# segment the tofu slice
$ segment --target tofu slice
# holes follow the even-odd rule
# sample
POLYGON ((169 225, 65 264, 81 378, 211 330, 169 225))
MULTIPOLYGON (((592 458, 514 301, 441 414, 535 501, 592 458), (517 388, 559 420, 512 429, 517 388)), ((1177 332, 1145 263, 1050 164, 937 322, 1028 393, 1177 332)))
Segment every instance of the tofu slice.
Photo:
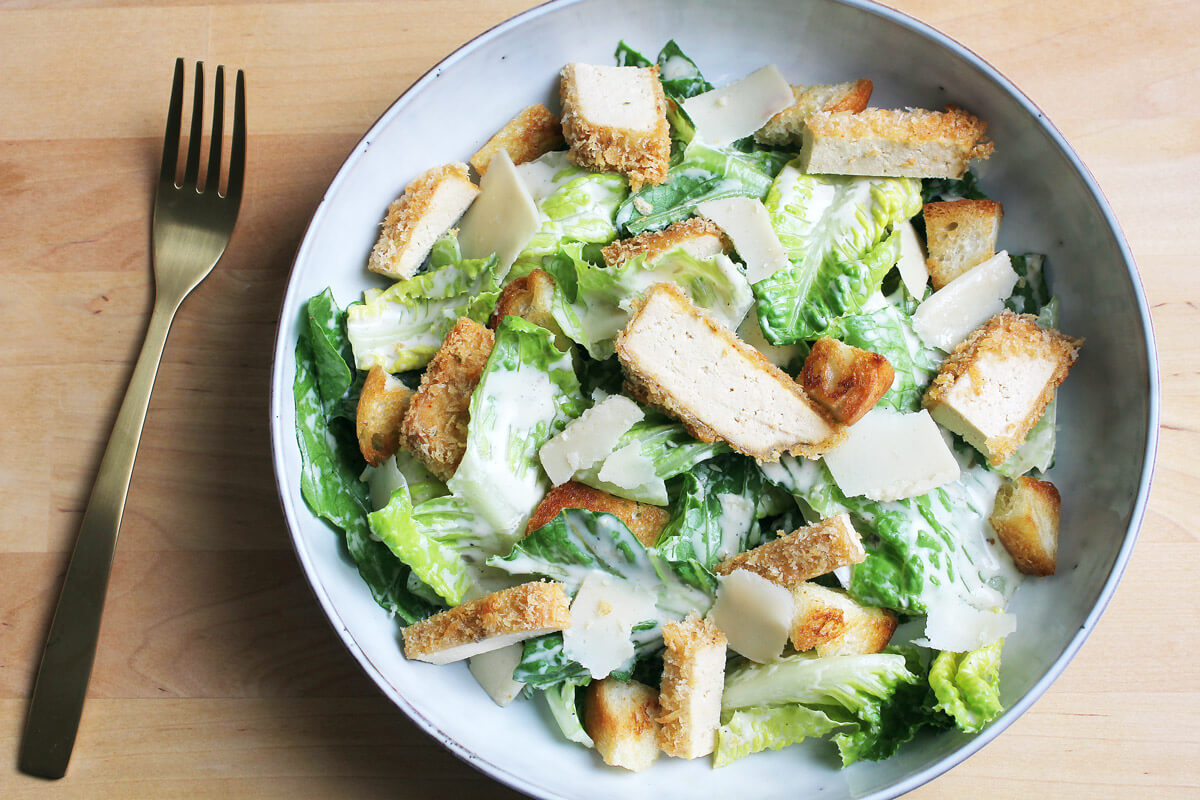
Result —
POLYGON ((549 523, 564 509, 581 509, 612 514, 622 520, 636 537, 647 547, 654 546, 670 518, 669 512, 665 509, 644 503, 617 497, 601 490, 573 481, 569 481, 553 488, 534 510, 527 525, 526 531, 531 532, 549 523))
POLYGON ((935 290, 940 289, 961 274, 992 257, 995 251, 1003 209, 998 201, 961 199, 952 201, 928 203, 923 207, 928 253, 926 264, 935 290))
POLYGON ((795 103, 776 114, 755 133, 755 138, 759 143, 776 146, 801 145, 804 125, 808 117, 819 111, 834 112, 840 111, 854 113, 861 112, 866 108, 873 90, 873 83, 868 78, 854 81, 825 85, 791 85, 795 103))
POLYGON ((658 66, 648 68, 600 66, 571 62, 561 72, 562 130, 569 147, 569 157, 575 164, 599 171, 614 171, 627 175, 635 193, 645 184, 660 184, 666 177, 670 152, 669 128, 666 117, 666 100, 659 78, 658 66))
POLYGON ((399 438, 401 447, 412 453, 433 474, 443 480, 451 478, 462 459, 466 446, 470 398, 479 381, 494 342, 494 333, 489 329, 464 316, 450 330, 438 352, 430 362, 400 426, 399 438))
POLYGON ((626 387, 635 398, 662 409, 681 420, 692 436, 704 442, 723 440, 740 453, 772 462, 785 452, 812 458, 837 445, 845 437, 845 428, 833 420, 802 388, 758 351, 738 339, 729 329, 700 310, 673 284, 655 284, 634 305, 630 320, 615 339, 617 355, 626 375, 626 387))
POLYGON ((606 678, 589 684, 585 706, 584 727, 606 764, 637 772, 650 767, 658 756, 659 707, 657 693, 650 687, 635 681, 626 683, 612 678, 606 678))
POLYGON ((1029 431, 1037 422, 1076 359, 1083 340, 1066 336, 1056 330, 1040 328, 1033 316, 1004 311, 991 319, 966 338, 943 363, 938 374, 923 396, 923 404, 938 424, 958 434, 987 457, 990 464, 1000 465, 1023 443, 1029 431))
POLYGON ((993 145, 985 140, 987 124, 961 109, 951 106, 944 112, 921 109, 901 110, 870 108, 858 113, 819 111, 806 118, 802 137, 802 168, 805 173, 926 178, 961 178, 971 160, 990 157, 993 145))
POLYGON ((714 624, 700 618, 694 612, 682 621, 664 625, 662 631, 666 647, 659 699, 660 715, 659 747, 668 755, 688 759, 698 758, 712 753, 720 720, 726 653, 726 637, 714 624))
POLYGON ((750 570, 772 582, 790 589, 801 582, 830 572, 840 567, 860 563, 866 558, 859 534, 853 527, 848 515, 843 513, 804 527, 791 533, 729 558, 717 565, 714 571, 719 575, 727 575, 738 569, 750 570))
POLYGON ((502 150, 506 151, 515 165, 535 160, 546 153, 559 148, 563 141, 560 119, 543 104, 536 104, 525 108, 491 137, 485 145, 470 158, 470 163, 481 176, 486 174, 491 158, 502 150))
POLYGON ((398 280, 413 277, 426 259, 434 242, 459 220, 481 190, 470 181, 466 164, 452 163, 428 171, 409 184, 402 195, 388 207, 379 238, 368 259, 368 270, 398 280))
POLYGON ((1055 574, 1061 503, 1060 495, 1053 483, 1024 476, 1005 484, 999 489, 989 521, 1020 571, 1029 575, 1046 576, 1055 574))
POLYGON ((890 389, 895 377, 894 370, 886 358, 880 354, 858 348, 829 337, 823 337, 815 342, 805 360, 800 382, 807 394, 829 411, 835 420, 846 425, 853 425, 878 404, 878 400, 890 389))
POLYGON ((362 455, 369 465, 376 467, 395 454, 399 447, 399 428, 414 393, 381 367, 377 365, 370 369, 362 387, 356 413, 356 433, 362 455))
POLYGON ((863 655, 881 652, 888 644, 898 624, 896 616, 886 609, 862 606, 853 600, 844 592, 804 581, 792 589, 795 611, 791 632, 791 639, 796 650, 801 652, 814 649, 818 657, 841 655, 863 655))
POLYGON ((601 252, 607 266, 615 267, 639 255, 644 255, 647 262, 653 262, 666 253, 679 247, 696 259, 707 259, 719 254, 727 254, 730 250, 730 243, 716 224, 700 217, 693 217, 658 231, 648 231, 631 238, 616 241, 602 248, 601 252))
POLYGON ((406 658, 440 665, 461 660, 551 632, 564 630, 570 626, 569 600, 560 583, 546 581, 534 581, 492 593, 439 613, 401 629, 406 658))

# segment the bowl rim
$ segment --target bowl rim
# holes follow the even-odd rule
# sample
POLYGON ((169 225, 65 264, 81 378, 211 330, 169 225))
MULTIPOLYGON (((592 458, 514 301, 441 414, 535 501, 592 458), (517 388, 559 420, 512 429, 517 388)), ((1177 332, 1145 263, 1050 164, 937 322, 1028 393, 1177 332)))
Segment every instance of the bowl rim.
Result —
MULTIPOLYGON (((1144 518, 1155 467, 1160 413, 1160 377, 1152 319, 1137 266, 1123 231, 1099 183, 1064 136, 1039 107, 1006 76, 977 53, 932 26, 908 14, 870 0, 820 0, 882 17, 954 53, 981 71, 1029 113, 1079 175, 1115 239, 1130 280, 1142 329, 1147 362, 1148 410, 1141 476, 1124 539, 1093 607, 1061 653, 1042 677, 996 720, 948 754, 902 780, 865 796, 862 800, 888 800, 910 792, 954 768, 995 739, 1032 706, 1069 665, 1104 613, 1128 564, 1144 518)), ((298 532, 295 497, 285 491, 283 449, 295 432, 282 432, 282 404, 290 395, 282 381, 284 355, 294 342, 284 341, 285 311, 295 303, 295 271, 311 246, 313 232, 324 215, 330 199, 378 133, 407 105, 408 101, 426 89, 442 72, 485 44, 538 17, 595 0, 550 0, 502 21, 472 38, 433 65, 397 97, 359 139, 338 169, 309 220, 289 270, 272 351, 269 414, 272 464, 277 493, 295 553, 311 590, 340 639, 381 691, 425 732, 466 763, 498 781, 527 795, 556 800, 566 799, 474 753, 426 718, 392 685, 357 644, 322 584, 313 579, 316 567, 298 532)))

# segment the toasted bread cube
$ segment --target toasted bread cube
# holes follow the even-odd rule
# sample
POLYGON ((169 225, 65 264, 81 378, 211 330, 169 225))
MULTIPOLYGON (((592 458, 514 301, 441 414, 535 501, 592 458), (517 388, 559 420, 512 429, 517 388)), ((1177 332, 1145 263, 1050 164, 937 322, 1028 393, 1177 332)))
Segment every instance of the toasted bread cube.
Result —
POLYGON ((460 318, 444 339, 442 346, 429 364, 400 426, 400 445, 411 453, 435 475, 443 480, 451 478, 462 459, 466 446, 470 398, 479 381, 494 342, 494 333, 489 329, 465 317, 460 318))
POLYGON ((1056 568, 1057 545, 1061 503, 1059 492, 1051 482, 1024 476, 1004 484, 997 494, 993 511, 989 521, 1020 571, 1026 574, 1038 576, 1054 575, 1056 568))
POLYGON ((551 489, 534 510, 527 525, 526 531, 531 532, 549 523, 564 509, 581 509, 612 514, 622 520, 634 535, 647 547, 653 547, 671 517, 665 509, 648 504, 617 497, 609 493, 575 481, 569 481, 551 489))
POLYGON ((790 589, 801 582, 830 572, 840 567, 863 562, 866 556, 859 534, 854 528, 848 515, 843 513, 804 527, 747 551, 735 555, 718 564, 714 571, 720 575, 726 575, 738 569, 749 570, 772 582, 790 589))
POLYGON ((402 195, 389 206, 378 240, 368 260, 368 270, 397 280, 413 277, 424 262, 436 240, 450 229, 462 216, 479 192, 479 188, 471 183, 465 163, 451 163, 428 171, 409 184, 402 195))
POLYGON ((708 259, 718 254, 728 253, 730 249, 729 240, 715 223, 701 217, 693 217, 658 231, 648 231, 628 239, 618 240, 602 248, 601 252, 607 266, 614 267, 643 254, 647 263, 651 263, 672 250, 679 248, 698 260, 708 259))
POLYGON ((809 582, 803 582, 792 588, 796 611, 790 636, 795 649, 801 652, 815 648, 817 657, 840 655, 863 655, 881 652, 888 644, 898 624, 896 616, 886 609, 862 606, 849 597, 846 593, 809 582))
POLYGON ((563 111, 562 130, 569 147, 569 157, 575 164, 599 171, 616 171, 628 176, 633 191, 638 191, 644 183, 659 184, 666 178, 670 153, 669 127, 666 118, 666 101, 656 65, 648 68, 600 66, 570 62, 562 69, 560 91, 563 111))
POLYGON ((861 112, 866 108, 873 90, 873 83, 867 79, 828 85, 792 85, 795 101, 793 105, 777 114, 755 133, 755 138, 759 143, 775 146, 801 145, 804 125, 807 118, 818 111, 834 112, 839 111, 854 113, 861 112))
POLYGON ((660 716, 659 747, 668 755, 692 760, 712 753, 720 720, 727 643, 725 635, 716 625, 700 618, 693 612, 684 621, 665 624, 662 629, 666 647, 659 700, 660 716))
POLYGON ((924 395, 923 404, 937 423, 958 434, 987 457, 990 464, 999 465, 1014 453, 1040 418, 1077 357, 1082 341, 1039 326, 1035 317, 1006 311, 994 317, 969 335, 942 365, 938 374, 924 395))
POLYGON ((896 374, 885 356, 846 344, 825 336, 815 342, 805 360, 800 381, 807 394, 829 411, 835 420, 846 425, 852 425, 875 407, 881 397, 890 389, 896 374))
POLYGON ((368 465, 377 466, 396 453, 399 446, 399 432, 402 421, 414 393, 376 364, 370 369, 362 387, 356 412, 356 432, 361 452, 368 465))
POLYGON ((844 439, 846 429, 835 421, 788 376, 754 348, 741 341, 726 327, 695 306, 674 284, 659 284, 634 303, 629 321, 615 339, 617 356, 625 372, 627 392, 644 404, 656 406, 682 421, 693 437, 708 442, 723 440, 739 452, 766 461, 777 460, 782 452, 812 457, 831 449, 844 439))
POLYGON ((559 342, 563 334, 552 313, 554 298, 555 282, 552 276, 540 269, 534 269, 529 275, 512 281, 501 292, 488 324, 491 329, 496 330, 505 316, 517 316, 551 331, 559 342))
POLYGON ((484 146, 470 158, 470 163, 481 176, 485 174, 492 157, 501 150, 507 151, 514 165, 535 160, 546 153, 558 148, 563 141, 560 120, 543 104, 536 104, 526 108, 493 135, 484 146))
POLYGON ((988 200, 959 199, 961 200, 927 203, 923 210, 926 232, 928 257, 926 263, 935 290, 940 289, 955 278, 994 255, 1003 211, 1001 203, 988 200))
POLYGON ((657 693, 650 687, 635 681, 626 683, 612 678, 606 678, 589 684, 585 706, 584 727, 606 764, 621 767, 636 772, 649 768, 658 757, 658 706, 657 693))
POLYGON ((569 600, 561 584, 547 581, 534 581, 492 593, 439 613, 403 628, 404 651, 407 658, 440 665, 457 661, 547 633, 564 630, 570 626, 569 600))
POLYGON ((808 116, 803 133, 802 168, 805 173, 924 178, 961 178, 971 160, 991 156, 993 145, 984 140, 987 125, 969 113, 950 106, 946 112, 919 109, 905 110, 877 109, 870 108, 858 113, 821 111, 808 116))

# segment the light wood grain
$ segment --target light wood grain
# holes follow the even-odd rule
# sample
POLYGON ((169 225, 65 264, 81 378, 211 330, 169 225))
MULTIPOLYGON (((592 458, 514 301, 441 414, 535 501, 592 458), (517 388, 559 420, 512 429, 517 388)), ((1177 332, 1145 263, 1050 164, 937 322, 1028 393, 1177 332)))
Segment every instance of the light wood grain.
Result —
MULTIPOLYGON (((405 87, 460 43, 530 5, 529 0, 356 2, 0 2, 0 405, 0 707, 0 797, 491 797, 512 796, 438 747, 383 698, 346 653, 314 602, 288 543, 269 468, 266 401, 274 327, 292 256, 322 191, 359 135, 405 87), (149 312, 148 219, 166 101, 165 72, 176 55, 243 66, 251 78, 249 183, 237 236, 223 263, 186 303, 168 342, 130 493, 89 701, 68 778, 54 785, 17 774, 16 748, 35 665, 66 558, 149 312)), ((1098 179, 1125 229, 1152 306, 1162 370, 1162 430, 1155 483, 1138 546, 1111 607, 1075 661, 1032 710, 982 752, 911 796, 925 800, 968 797, 1179 798, 1200 796, 1200 631, 1197 627, 1200 475, 1200 276, 1195 254, 1200 206, 1200 5, 1194 2, 903 0, 897 6, 962 41, 1015 81, 1060 127, 1098 179)))

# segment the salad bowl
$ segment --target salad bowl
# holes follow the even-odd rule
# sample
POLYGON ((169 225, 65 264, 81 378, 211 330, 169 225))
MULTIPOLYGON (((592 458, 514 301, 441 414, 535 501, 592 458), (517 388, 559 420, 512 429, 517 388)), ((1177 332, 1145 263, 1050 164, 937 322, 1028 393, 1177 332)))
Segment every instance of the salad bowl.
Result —
POLYGON ((1112 596, 1135 541, 1149 489, 1158 418, 1157 370, 1148 310, 1128 247, 1096 183, 1060 133, 1016 87, 967 49, 921 23, 882 6, 849 0, 744 0, 736 3, 693 0, 562 0, 532 9, 479 36, 434 67, 393 104, 355 147, 325 194, 299 247, 284 300, 274 355, 271 407, 273 460, 281 501, 297 554, 315 595, 348 649, 391 701, 455 754, 505 784, 534 796, 550 798, 692 798, 700 796, 795 797, 798 785, 823 798, 894 797, 930 780, 979 750, 1033 704, 1077 652, 1112 596), (872 106, 940 108, 955 102, 987 121, 997 154, 974 168, 989 196, 1004 202, 1005 216, 999 247, 1046 253, 1051 286, 1061 303, 1060 328, 1087 340, 1079 362, 1059 394, 1057 462, 1051 475, 1064 497, 1057 576, 1026 581, 1009 606, 1021 622, 1005 644, 1000 692, 1007 711, 978 735, 945 732, 919 736, 887 761, 838 768, 836 749, 821 741, 755 755, 715 771, 702 760, 660 759, 653 769, 635 776, 605 767, 594 752, 562 740, 540 703, 519 702, 501 709, 480 690, 464 665, 437 668, 404 659, 397 622, 373 601, 335 532, 308 510, 300 495, 300 463, 292 391, 304 301, 329 287, 340 306, 385 283, 364 269, 384 211, 407 183, 431 165, 466 159, 519 109, 539 101, 557 107, 558 70, 570 60, 609 65, 618 40, 652 53, 669 39, 675 39, 714 84, 723 85, 771 62, 795 82, 831 83, 869 76, 875 84, 872 106))

